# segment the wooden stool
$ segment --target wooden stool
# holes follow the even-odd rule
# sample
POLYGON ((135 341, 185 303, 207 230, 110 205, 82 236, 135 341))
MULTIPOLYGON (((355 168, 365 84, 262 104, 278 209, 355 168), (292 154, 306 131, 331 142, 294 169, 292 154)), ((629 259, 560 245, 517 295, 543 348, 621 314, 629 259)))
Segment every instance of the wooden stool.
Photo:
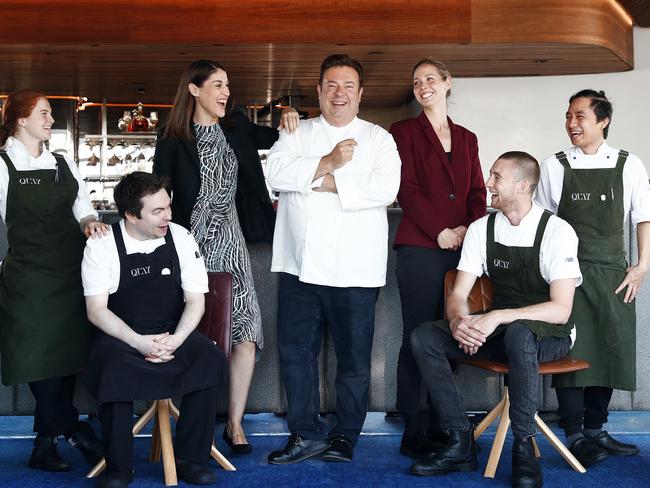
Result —
MULTIPOLYGON (((510 404, 507 385, 501 400, 486 416, 475 429, 475 440, 479 437, 496 418, 501 417, 484 474, 485 477, 494 478, 507 432, 510 424, 509 409, 510 404)), ((488 277, 484 275, 477 279, 468 296, 468 305, 470 313, 487 311, 491 308, 493 297, 493 287, 488 277)), ((563 358, 539 364, 539 375, 558 374, 583 370, 590 367, 589 363, 583 360, 568 358, 563 358)), ((585 474, 586 470, 581 464, 555 435, 541 418, 535 413, 535 421, 538 428, 547 438, 553 446, 575 470, 585 474)), ((501 374, 508 374, 508 364, 484 359, 472 358, 454 360, 454 362, 473 366, 488 371, 501 374)), ((445 274, 444 285, 444 294, 445 302, 452 290, 457 271, 451 270, 445 274)), ((541 455, 534 438, 532 439, 535 454, 538 459, 541 455)))
MULTIPOLYGON (((179 412, 170 399, 155 400, 147 411, 137 420, 132 429, 133 436, 137 435, 155 414, 152 436, 152 441, 149 460, 154 463, 160 461, 162 451, 163 467, 166 486, 174 486, 178 484, 176 472, 170 421, 170 414, 178 421, 179 412)), ((213 442, 210 455, 226 470, 233 471, 237 469, 218 451, 213 442)), ((91 478, 98 476, 106 467, 106 461, 103 459, 89 471, 86 477, 91 478)))

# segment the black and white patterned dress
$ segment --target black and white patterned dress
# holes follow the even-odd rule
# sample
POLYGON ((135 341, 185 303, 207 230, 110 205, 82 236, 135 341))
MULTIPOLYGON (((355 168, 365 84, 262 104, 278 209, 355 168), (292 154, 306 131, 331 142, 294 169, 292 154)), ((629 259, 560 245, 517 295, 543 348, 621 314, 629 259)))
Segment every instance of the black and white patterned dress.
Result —
POLYGON ((234 297, 232 343, 236 344, 248 341, 255 342, 259 349, 263 349, 263 338, 260 309, 255 291, 250 262, 245 240, 239 222, 235 202, 237 182, 238 161, 219 124, 209 126, 195 125, 197 146, 201 167, 201 184, 199 194, 191 214, 191 232, 196 240, 204 257, 207 271, 228 271, 233 277, 233 293, 234 297))

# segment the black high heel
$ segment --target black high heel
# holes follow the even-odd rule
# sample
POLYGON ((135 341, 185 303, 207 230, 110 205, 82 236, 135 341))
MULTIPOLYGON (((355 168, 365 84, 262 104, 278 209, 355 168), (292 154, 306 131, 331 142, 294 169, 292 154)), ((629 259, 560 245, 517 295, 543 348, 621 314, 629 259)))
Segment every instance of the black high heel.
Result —
POLYGON ((239 455, 250 454, 253 450, 251 445, 247 443, 245 444, 233 444, 233 443, 227 432, 227 425, 224 429, 222 437, 223 439, 230 448, 230 453, 233 455, 239 455))

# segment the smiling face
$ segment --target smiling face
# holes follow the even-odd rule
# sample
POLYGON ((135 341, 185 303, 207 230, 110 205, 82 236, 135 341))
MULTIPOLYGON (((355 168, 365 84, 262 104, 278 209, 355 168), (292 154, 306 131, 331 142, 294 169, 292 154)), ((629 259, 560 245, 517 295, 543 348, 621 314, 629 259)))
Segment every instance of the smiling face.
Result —
POLYGON ((522 190, 522 186, 517 173, 514 162, 508 159, 498 159, 492 166, 489 173, 489 177, 486 183, 486 187, 491 195, 491 207, 504 211, 512 207, 517 200, 517 196, 522 190))
POLYGON ((201 125, 212 125, 225 116, 227 102, 230 95, 227 73, 221 69, 217 69, 207 78, 201 86, 198 86, 193 83, 189 83, 188 89, 195 98, 194 112, 193 121, 201 125))
POLYGON ((413 77, 413 94, 420 105, 424 108, 433 107, 437 105, 446 103, 447 94, 451 86, 451 80, 449 76, 445 80, 436 66, 429 64, 421 64, 415 71, 413 77))
POLYGON ((609 123, 609 119, 605 117, 602 121, 597 121, 597 117, 591 106, 591 99, 586 97, 581 97, 573 100, 570 104, 566 114, 566 118, 565 127, 573 145, 580 147, 585 154, 595 154, 600 146, 604 141, 604 129, 609 123))
POLYGON ((36 104, 28 117, 17 119, 17 131, 16 135, 20 139, 24 137, 39 142, 48 141, 51 137, 51 129, 54 122, 52 115, 52 110, 50 105, 46 98, 39 98, 36 104))
POLYGON ((343 127, 352 121, 357 115, 363 89, 360 85, 360 80, 357 72, 354 68, 347 66, 339 66, 328 69, 323 75, 322 83, 317 88, 320 109, 323 116, 330 125, 337 127, 343 127))
POLYGON ((145 196, 140 199, 143 205, 139 218, 130 212, 126 212, 126 229, 130 236, 138 240, 146 240, 164 237, 168 231, 171 214, 170 199, 166 189, 161 189, 157 193, 145 196))

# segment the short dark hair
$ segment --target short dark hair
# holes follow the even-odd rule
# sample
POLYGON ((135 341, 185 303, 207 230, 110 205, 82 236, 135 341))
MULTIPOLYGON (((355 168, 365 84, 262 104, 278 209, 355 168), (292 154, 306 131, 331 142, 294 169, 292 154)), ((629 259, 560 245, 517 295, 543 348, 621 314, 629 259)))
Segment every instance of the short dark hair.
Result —
POLYGON ((359 79, 359 88, 363 87, 364 81, 364 71, 361 63, 345 54, 334 54, 327 57, 322 63, 320 69, 320 75, 319 84, 322 86, 324 75, 328 69, 336 67, 351 67, 357 72, 359 79))
POLYGON ((591 89, 584 89, 571 96, 569 100, 569 105, 577 98, 590 98, 590 107, 595 113, 597 121, 599 122, 607 118, 609 122, 603 130, 603 135, 605 139, 607 139, 609 128, 610 127, 613 113, 613 108, 604 91, 598 91, 591 89))
POLYGON ((166 179, 155 174, 143 172, 134 172, 123 177, 119 183, 115 186, 113 194, 114 198, 119 214, 122 218, 126 218, 126 212, 130 213, 141 219, 141 211, 143 207, 142 197, 155 194, 166 187, 166 179))
POLYGON ((522 151, 509 151, 500 155, 497 159, 505 159, 513 162, 519 177, 519 181, 526 179, 530 185, 531 194, 534 193, 540 178, 540 169, 538 161, 533 156, 526 152, 522 151))

